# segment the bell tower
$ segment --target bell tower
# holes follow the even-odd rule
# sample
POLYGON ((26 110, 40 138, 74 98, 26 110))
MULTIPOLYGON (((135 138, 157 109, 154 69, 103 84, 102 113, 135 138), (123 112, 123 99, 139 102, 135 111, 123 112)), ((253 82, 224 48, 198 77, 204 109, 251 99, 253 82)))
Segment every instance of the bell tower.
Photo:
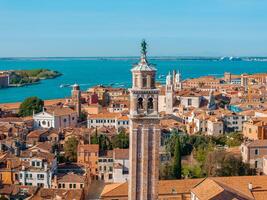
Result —
POLYGON ((159 168, 159 153, 160 131, 159 124, 160 120, 158 112, 158 98, 159 90, 155 87, 156 68, 152 65, 148 63, 146 53, 147 55, 147 44, 144 40, 141 44, 141 57, 139 63, 133 66, 132 71, 132 88, 129 89, 130 93, 130 149, 129 153, 130 165, 130 178, 128 186, 128 200, 150 200, 158 199, 158 190, 159 168))
POLYGON ((171 76, 171 73, 169 73, 166 77, 166 88, 165 92, 166 104, 166 114, 172 114, 173 112, 173 101, 174 91, 173 84, 173 80, 171 76))

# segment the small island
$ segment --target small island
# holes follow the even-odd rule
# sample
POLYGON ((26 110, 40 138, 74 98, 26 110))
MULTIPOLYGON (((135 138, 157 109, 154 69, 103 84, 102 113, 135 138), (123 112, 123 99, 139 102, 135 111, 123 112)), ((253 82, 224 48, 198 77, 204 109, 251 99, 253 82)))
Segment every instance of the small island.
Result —
POLYGON ((8 72, 9 76, 9 87, 19 87, 27 85, 39 83, 41 81, 39 80, 50 79, 55 78, 62 75, 60 72, 52 70, 46 69, 34 69, 30 70, 13 70, 8 72))

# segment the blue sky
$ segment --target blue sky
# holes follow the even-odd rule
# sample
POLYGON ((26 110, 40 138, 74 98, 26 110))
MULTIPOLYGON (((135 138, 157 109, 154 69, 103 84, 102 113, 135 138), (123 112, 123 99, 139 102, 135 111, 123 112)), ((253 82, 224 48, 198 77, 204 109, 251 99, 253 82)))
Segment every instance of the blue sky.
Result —
POLYGON ((134 56, 139 54, 139 44, 142 38, 146 38, 149 43, 149 54, 156 56, 222 56, 226 55, 233 56, 267 56, 267 0, 146 0, 0 0, 0 57, 17 56, 25 57, 52 56, 134 56))

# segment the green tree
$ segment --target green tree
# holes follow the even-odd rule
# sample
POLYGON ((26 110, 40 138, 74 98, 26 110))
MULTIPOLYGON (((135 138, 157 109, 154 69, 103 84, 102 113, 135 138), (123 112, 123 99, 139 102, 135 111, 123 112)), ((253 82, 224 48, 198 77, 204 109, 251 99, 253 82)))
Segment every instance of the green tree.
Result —
POLYGON ((232 133, 230 133, 225 136, 226 138, 226 145, 230 146, 228 147, 240 146, 242 144, 243 140, 243 135, 242 133, 234 132, 232 133))
POLYGON ((207 176, 237 176, 250 175, 254 175, 256 170, 250 169, 249 165, 242 162, 242 158, 240 156, 236 156, 232 154, 228 153, 223 150, 219 150, 211 152, 210 152, 207 157, 204 167, 204 169, 206 172, 207 176))
POLYGON ((177 179, 181 179, 181 150, 180 139, 178 138, 176 138, 176 142, 174 155, 173 164, 173 177, 175 177, 177 179))
POLYGON ((112 147, 115 148, 125 149, 129 148, 129 135, 124 132, 120 132, 120 133, 113 137, 111 141, 112 143, 112 147))
POLYGON ((167 180, 174 179, 172 171, 172 164, 171 164, 168 162, 165 163, 160 165, 160 169, 159 176, 160 180, 167 180))
POLYGON ((33 110, 36 113, 41 112, 44 105, 44 104, 43 100, 42 100, 37 97, 30 97, 26 99, 21 103, 19 110, 19 116, 30 116, 33 114, 33 110))
POLYGON ((99 144, 98 131, 96 127, 95 133, 91 138, 91 144, 99 144))
POLYGON ((107 150, 111 150, 112 149, 112 145, 110 140, 106 134, 100 134, 98 138, 99 144, 99 148, 101 152, 103 152, 107 150))
POLYGON ((64 150, 66 159, 71 162, 76 162, 77 160, 77 151, 78 141, 75 137, 71 137, 65 142, 64 146, 64 150))
POLYGON ((194 166, 188 165, 183 165, 182 169, 182 173, 183 177, 188 178, 202 178, 203 176, 202 170, 200 165, 192 165, 194 166))

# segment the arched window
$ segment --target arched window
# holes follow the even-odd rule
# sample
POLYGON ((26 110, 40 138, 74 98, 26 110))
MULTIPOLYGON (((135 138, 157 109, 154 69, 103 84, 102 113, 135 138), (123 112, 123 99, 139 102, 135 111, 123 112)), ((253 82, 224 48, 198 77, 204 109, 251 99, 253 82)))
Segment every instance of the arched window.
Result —
POLYGON ((138 104, 137 108, 139 109, 143 109, 143 99, 141 98, 138 99, 138 104))
POLYGON ((153 109, 153 98, 150 97, 148 100, 148 109, 153 109))
POLYGON ((48 120, 48 127, 50 127, 50 122, 48 120))

